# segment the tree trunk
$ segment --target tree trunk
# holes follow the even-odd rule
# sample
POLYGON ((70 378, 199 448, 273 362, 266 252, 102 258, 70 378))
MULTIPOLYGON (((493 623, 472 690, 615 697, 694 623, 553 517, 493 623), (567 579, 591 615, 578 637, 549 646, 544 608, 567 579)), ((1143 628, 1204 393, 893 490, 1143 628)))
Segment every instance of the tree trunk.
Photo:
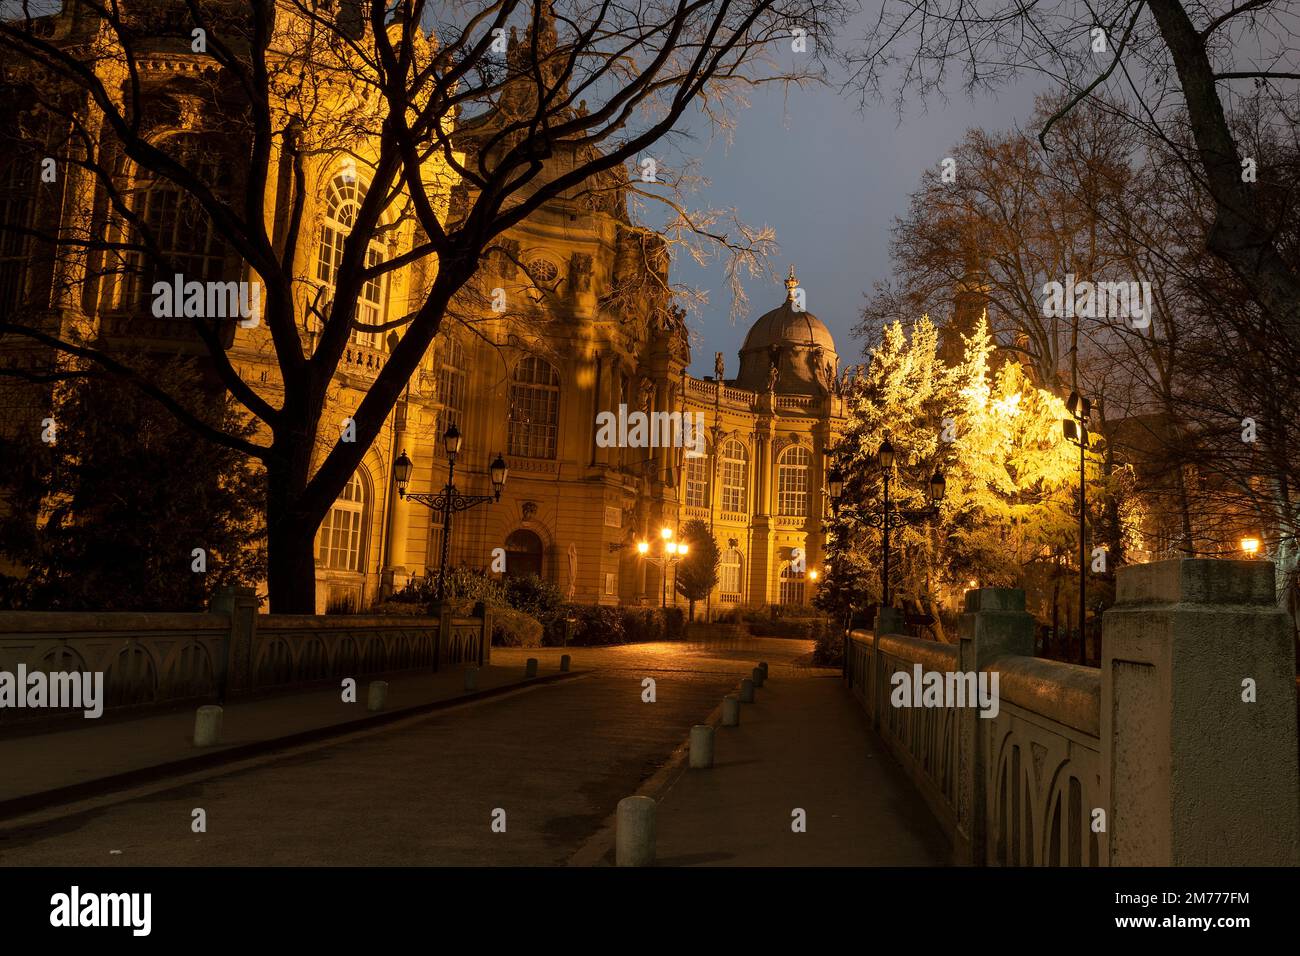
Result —
POLYGON ((315 556, 314 547, 315 530, 286 522, 274 525, 272 512, 268 508, 267 577, 270 612, 288 614, 316 614, 315 556))
POLYGON ((270 613, 316 614, 315 557, 314 541, 322 516, 305 514, 301 509, 306 485, 308 450, 292 448, 268 461, 266 477, 267 578, 270 613))

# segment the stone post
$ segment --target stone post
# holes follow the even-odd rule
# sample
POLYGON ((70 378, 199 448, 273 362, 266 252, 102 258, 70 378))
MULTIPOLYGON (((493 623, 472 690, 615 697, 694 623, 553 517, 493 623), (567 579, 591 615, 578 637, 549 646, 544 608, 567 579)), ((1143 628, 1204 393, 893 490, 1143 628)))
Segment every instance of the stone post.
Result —
POLYGON ((1298 807, 1295 649, 1289 619, 1276 600, 1273 565, 1268 561, 1182 558, 1119 569, 1116 605, 1104 614, 1100 736, 1102 755, 1102 798, 1106 805, 1110 865, 1141 866, 1296 866, 1300 861, 1298 807))
MULTIPOLYGON (((1025 593, 1021 589, 982 588, 965 592, 965 611, 960 622, 958 664, 960 672, 978 674, 998 658, 1008 656, 1034 656, 1034 619, 1025 610, 1025 593)), ((989 720, 981 720, 978 707, 965 707, 957 711, 958 730, 956 831, 954 835, 954 856, 957 862, 981 865, 987 861, 986 826, 988 815, 988 764, 997 758, 990 751, 989 720)))
POLYGON ((251 689, 254 681, 253 666, 255 655, 256 626, 258 605, 255 590, 247 587, 226 587, 219 590, 212 598, 209 606, 211 611, 230 615, 230 632, 224 640, 220 660, 213 662, 218 700, 224 703, 228 695, 251 689))
POLYGON ((474 610, 475 616, 480 617, 481 625, 478 661, 479 666, 490 666, 491 645, 493 629, 492 612, 485 602, 478 602, 474 610))
POLYGON ((451 602, 445 600, 439 604, 435 606, 439 621, 434 643, 433 668, 435 672, 440 672, 449 647, 453 631, 454 616, 451 602))

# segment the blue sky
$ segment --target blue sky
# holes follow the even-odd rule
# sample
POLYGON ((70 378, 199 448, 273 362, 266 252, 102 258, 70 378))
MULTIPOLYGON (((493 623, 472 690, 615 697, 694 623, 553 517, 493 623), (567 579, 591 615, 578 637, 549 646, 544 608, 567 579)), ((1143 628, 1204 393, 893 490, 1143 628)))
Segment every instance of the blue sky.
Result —
MULTIPOLYGON (((936 165, 971 126, 1005 130, 1025 122, 1032 112, 1033 92, 1028 84, 973 101, 959 92, 946 102, 917 103, 901 120, 889 102, 861 113, 855 99, 826 87, 785 92, 774 87, 752 94, 750 107, 739 114, 733 142, 729 146, 719 137, 677 140, 670 151, 674 156, 695 155, 711 184, 692 197, 691 207, 735 207, 743 222, 773 225, 780 248, 777 260, 782 277, 792 262, 807 293, 807 308, 827 325, 836 339, 842 366, 859 360, 861 344, 851 335, 873 283, 890 276, 889 239, 894 218, 906 212, 909 194, 917 187, 922 169, 936 165)), ((730 323, 730 299, 719 262, 702 269, 684 255, 673 263, 673 281, 709 290, 710 302, 691 322, 694 333, 692 374, 712 375, 714 351, 725 352, 728 378, 736 373, 737 351, 751 322, 782 302, 785 292, 779 276, 774 282, 746 281, 751 310, 747 318, 730 323)))

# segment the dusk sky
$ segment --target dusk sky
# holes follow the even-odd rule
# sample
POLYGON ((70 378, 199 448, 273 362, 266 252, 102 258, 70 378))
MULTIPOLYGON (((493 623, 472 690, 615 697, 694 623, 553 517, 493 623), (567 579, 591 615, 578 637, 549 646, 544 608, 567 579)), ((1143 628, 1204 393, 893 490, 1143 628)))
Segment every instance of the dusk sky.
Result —
POLYGON ((780 251, 776 261, 781 275, 771 282, 746 281, 750 312, 745 320, 729 321, 730 301, 720 261, 701 269, 686 256, 678 255, 671 268, 674 281, 710 291, 710 303, 692 321, 692 374, 712 375, 714 351, 725 352, 728 378, 738 369, 737 352, 752 320, 783 302, 785 291, 781 279, 792 262, 807 293, 807 309, 826 324, 835 338, 843 367, 860 359, 860 345, 851 334, 874 282, 890 277, 889 238, 894 218, 904 213, 923 169, 937 164, 969 128, 1008 129, 1025 122, 1032 112, 1035 84, 1028 82, 973 101, 957 89, 946 102, 912 103, 901 123, 890 101, 859 112, 856 97, 825 87, 785 92, 772 86, 751 95, 751 107, 739 114, 733 143, 728 146, 720 136, 676 140, 670 153, 680 155, 696 147, 710 185, 692 198, 691 207, 735 208, 744 222, 774 226, 780 251))

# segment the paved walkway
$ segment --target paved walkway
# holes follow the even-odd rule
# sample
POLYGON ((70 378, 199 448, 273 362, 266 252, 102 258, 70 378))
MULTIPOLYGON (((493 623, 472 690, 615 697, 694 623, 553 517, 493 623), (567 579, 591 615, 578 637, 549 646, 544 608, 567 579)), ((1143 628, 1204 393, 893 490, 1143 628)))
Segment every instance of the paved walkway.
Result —
MULTIPOLYGON (((0 737, 0 803, 61 788, 83 786, 117 775, 137 773, 199 756, 206 757, 324 728, 342 728, 372 719, 366 707, 368 680, 358 681, 357 702, 344 704, 340 687, 229 702, 224 709, 221 744, 206 749, 192 746, 195 706, 142 716, 85 720, 55 732, 0 737)), ((391 676, 386 708, 389 712, 465 698, 463 671, 391 676)), ((505 660, 479 672, 479 691, 486 691, 524 683, 525 657, 505 660)), ((557 657, 550 671, 559 670, 557 657)), ((543 667, 538 676, 547 676, 543 667)))
MULTIPOLYGON (((809 668, 810 642, 765 638, 570 649, 576 675, 553 683, 530 682, 523 688, 363 730, 343 727, 365 704, 342 705, 335 690, 233 704, 225 716, 229 747, 325 721, 339 734, 0 822, 0 865, 553 865, 610 858, 612 833, 606 828, 619 798, 641 791, 660 798, 660 862, 667 864, 913 864, 945 862, 947 847, 902 775, 869 741, 861 714, 831 672, 809 668), (745 705, 741 728, 718 728, 718 765, 713 770, 678 772, 689 727, 707 720, 758 660, 768 660, 771 677, 755 705, 745 705), (790 833, 790 810, 807 810, 808 833, 790 833), (643 702, 643 680, 655 679, 656 702, 643 702), (206 814, 207 832, 191 830, 196 808, 206 814)), ((24 768, 3 783, 8 790, 56 785, 194 752, 188 741, 193 713, 189 711, 0 742, 0 766, 24 768)), ((556 672, 563 649, 496 649, 481 688, 520 680, 526 657, 539 657, 542 675, 556 672)), ((394 680, 389 695, 393 708, 460 692, 460 674, 394 680)))
POLYGON ((714 768, 685 771, 661 799, 657 814, 659 865, 818 866, 935 866, 948 864, 951 852, 945 836, 897 764, 877 745, 865 716, 835 673, 800 680, 777 677, 756 691, 755 703, 742 705, 740 727, 716 727, 714 768), (798 834, 792 828, 794 810, 804 810, 807 831, 798 834))

